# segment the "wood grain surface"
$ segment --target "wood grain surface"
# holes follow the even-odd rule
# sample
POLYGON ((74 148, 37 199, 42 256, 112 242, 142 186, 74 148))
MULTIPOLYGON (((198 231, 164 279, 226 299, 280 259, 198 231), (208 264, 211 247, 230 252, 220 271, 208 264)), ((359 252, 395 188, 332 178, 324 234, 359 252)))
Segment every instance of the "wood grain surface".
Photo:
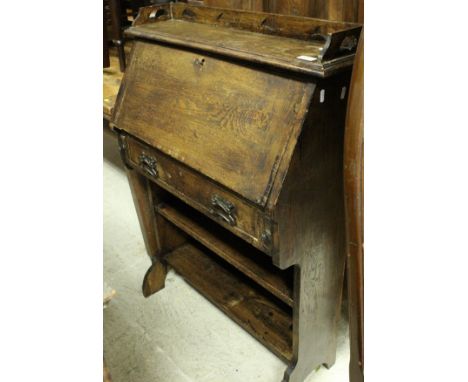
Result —
POLYGON ((127 34, 136 38, 162 42, 228 56, 234 58, 321 77, 325 77, 352 65, 352 58, 357 44, 344 48, 341 43, 356 41, 360 34, 361 26, 357 24, 333 22, 324 20, 275 14, 243 11, 221 8, 212 8, 188 5, 183 3, 142 7, 132 27, 127 30, 127 34), (304 55, 311 59, 303 60, 304 55))
POLYGON ((299 60, 297 57, 303 55, 314 57, 318 57, 323 46, 323 41, 310 41, 257 33, 253 33, 247 30, 238 30, 230 28, 222 28, 215 26, 206 24, 194 23, 182 20, 171 20, 169 21, 142 25, 138 28, 138 32, 154 38, 174 42, 178 40, 185 42, 190 41, 194 44, 212 46, 231 51, 244 56, 255 52, 253 55, 262 57, 266 60, 274 61, 286 64, 291 63, 306 68, 312 65, 308 62, 299 60))
POLYGON ((344 158, 344 174, 347 238, 347 274, 350 333, 350 382, 362 382, 364 378, 364 41, 362 36, 358 49, 350 87, 350 94, 345 135, 344 158))
POLYGON ((300 130, 313 87, 307 83, 267 72, 260 71, 203 54, 137 41, 134 47, 133 56, 119 98, 120 106, 114 119, 116 125, 154 147, 257 204, 265 205, 272 187, 272 181, 276 176, 282 159, 287 166, 287 158, 282 158, 289 142, 289 137, 300 130))
POLYGON ((206 0, 202 3, 209 6, 218 7, 240 9, 246 10, 270 12, 288 15, 305 16, 330 20, 340 21, 355 22, 363 23, 364 4, 363 0, 264 0, 264 2, 244 0, 206 0))
POLYGON ((260 239, 266 230, 271 230, 271 222, 267 214, 258 207, 223 187, 161 152, 129 136, 128 141, 127 159, 136 171, 207 216, 215 220, 225 228, 231 231, 257 248, 268 253, 271 249, 271 243, 267 243, 260 239), (215 194, 232 203, 235 209, 236 223, 232 226, 217 215, 212 213, 212 198, 215 194), (157 176, 149 175, 141 165, 139 159, 143 153, 156 161, 157 176))
POLYGON ((127 168, 126 172, 135 206, 147 252, 150 257, 152 264, 146 273, 142 285, 143 294, 146 298, 164 288, 167 271, 166 264, 162 261, 165 253, 170 251, 186 241, 185 237, 166 222, 161 217, 155 216, 154 211, 153 201, 158 201, 158 191, 150 189, 147 179, 132 169, 127 168))
POLYGON ((231 8, 238 9, 256 11, 263 11, 263 0, 203 0, 204 5, 212 7, 231 8))
POLYGON ((363 23, 363 0, 265 0, 264 11, 284 14, 287 15, 298 15, 337 21, 354 22, 363 23))
POLYGON ((339 316, 345 264, 344 235, 344 211, 342 171, 344 126, 347 97, 342 97, 344 87, 348 86, 350 73, 344 73, 327 81, 319 82, 310 106, 309 113, 295 151, 279 198, 275 219, 278 223, 278 232, 279 252, 273 255, 274 262, 282 269, 294 265, 295 273, 293 341, 294 345, 294 359, 285 374, 284 382, 302 382, 314 368, 323 365, 330 367, 334 364, 336 355, 336 327, 339 316))
POLYGON ((234 238, 228 233, 217 227, 199 216, 192 218, 178 211, 174 208, 164 203, 162 206, 157 208, 158 212, 172 223, 215 253, 284 302, 292 307, 293 305, 293 294, 291 272, 282 272, 271 264, 271 259, 267 257, 259 251, 243 243, 242 240, 234 238))
POLYGON ((289 312, 277 304, 263 292, 245 281, 240 275, 232 272, 200 248, 193 245, 188 244, 178 248, 167 256, 168 263, 190 283, 194 288, 198 290, 207 298, 273 352, 285 361, 289 361, 292 357, 292 317, 289 312))
MULTIPOLYGON (((144 177, 148 186, 138 188, 136 203, 142 216, 153 215, 153 219, 143 219, 143 232, 155 232, 156 245, 148 248, 156 271, 150 270, 157 283, 164 275, 157 273, 159 263, 172 265, 184 278, 224 312, 288 363, 283 382, 303 382, 317 366, 331 367, 335 362, 337 321, 340 311, 345 261, 343 175, 343 138, 351 62, 337 65, 341 54, 350 60, 361 29, 353 25, 302 18, 217 8, 197 7, 180 3, 142 8, 131 31, 137 41, 116 102, 113 119, 120 134, 129 135, 124 158, 138 175, 130 179, 136 187, 144 177), (326 50, 310 52, 320 58, 324 77, 299 71, 285 53, 287 48, 316 44, 320 40, 326 50), (220 203, 226 213, 215 217, 212 209, 220 203), (347 40, 352 48, 343 54, 342 43, 347 40), (287 65, 273 65, 275 54, 277 60, 289 61, 287 65), (327 63, 334 69, 324 75, 327 63), (271 256, 273 265, 260 260, 267 259, 271 256), (288 45, 283 39, 294 41, 288 45)), ((149 286, 147 295, 156 292, 158 287, 149 286)))
POLYGON ((123 74, 119 68, 119 59, 113 55, 109 56, 110 61, 110 65, 103 70, 103 114, 104 118, 108 120, 111 118, 114 106, 120 86, 122 80, 123 74))

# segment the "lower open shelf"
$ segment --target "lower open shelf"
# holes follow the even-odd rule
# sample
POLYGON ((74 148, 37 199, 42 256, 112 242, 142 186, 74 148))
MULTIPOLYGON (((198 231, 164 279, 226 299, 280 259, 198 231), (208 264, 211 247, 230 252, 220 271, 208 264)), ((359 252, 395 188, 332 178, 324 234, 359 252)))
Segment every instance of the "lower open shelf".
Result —
POLYGON ((196 289, 231 318, 278 356, 288 363, 292 358, 292 309, 288 306, 258 286, 235 269, 204 247, 194 242, 179 247, 167 255, 166 259, 169 264, 196 289))
POLYGON ((174 202, 171 205, 165 204, 157 206, 157 212, 179 229, 199 242, 205 247, 212 251, 281 300, 293 308, 292 268, 284 271, 276 267, 272 264, 271 258, 215 224, 208 219, 187 206, 183 206, 174 202), (183 211, 179 210, 184 207, 183 211))

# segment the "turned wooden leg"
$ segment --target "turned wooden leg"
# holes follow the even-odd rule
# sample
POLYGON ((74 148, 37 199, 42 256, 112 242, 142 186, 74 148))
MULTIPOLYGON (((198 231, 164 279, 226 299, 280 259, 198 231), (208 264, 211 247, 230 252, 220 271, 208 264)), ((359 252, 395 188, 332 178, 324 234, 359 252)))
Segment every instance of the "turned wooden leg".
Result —
POLYGON ((345 257, 341 245, 329 241, 330 248, 326 251, 327 246, 326 242, 319 253, 314 253, 302 259, 301 263, 295 266, 295 274, 293 338, 294 359, 285 372, 283 382, 303 382, 312 371, 322 365, 329 368, 335 363, 336 356, 337 328, 341 304, 341 297, 344 274, 345 257))

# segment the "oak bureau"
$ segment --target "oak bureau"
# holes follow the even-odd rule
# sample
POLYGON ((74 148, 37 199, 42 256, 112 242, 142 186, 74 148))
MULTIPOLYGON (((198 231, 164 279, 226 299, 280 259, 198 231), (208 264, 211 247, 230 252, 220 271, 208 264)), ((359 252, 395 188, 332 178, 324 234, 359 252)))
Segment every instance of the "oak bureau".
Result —
POLYGON ((142 8, 128 32, 135 40, 111 119, 111 125, 118 134, 121 155, 125 165, 147 250, 152 263, 143 280, 143 295, 150 296, 163 288, 168 265, 172 267, 203 295, 289 365, 284 375, 284 381, 301 382, 319 365, 332 366, 335 361, 337 319, 339 315, 345 263, 342 171, 344 122, 350 73, 361 26, 297 17, 172 3, 142 8))

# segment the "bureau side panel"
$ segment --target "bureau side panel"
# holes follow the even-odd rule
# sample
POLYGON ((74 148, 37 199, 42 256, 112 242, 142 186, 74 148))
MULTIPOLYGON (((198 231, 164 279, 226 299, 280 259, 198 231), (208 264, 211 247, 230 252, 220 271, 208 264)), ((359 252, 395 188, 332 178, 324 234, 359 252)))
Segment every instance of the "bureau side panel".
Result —
POLYGON ((325 82, 318 82, 302 134, 299 138, 279 199, 276 212, 279 234, 279 251, 273 254, 273 260, 281 269, 295 265, 293 340, 294 360, 286 372, 284 382, 302 382, 314 368, 322 364, 331 367, 335 361, 336 351, 336 325, 339 314, 343 282, 345 258, 344 243, 344 206, 342 173, 344 121, 346 106, 346 97, 342 97, 343 87, 348 87, 349 73, 325 82))

